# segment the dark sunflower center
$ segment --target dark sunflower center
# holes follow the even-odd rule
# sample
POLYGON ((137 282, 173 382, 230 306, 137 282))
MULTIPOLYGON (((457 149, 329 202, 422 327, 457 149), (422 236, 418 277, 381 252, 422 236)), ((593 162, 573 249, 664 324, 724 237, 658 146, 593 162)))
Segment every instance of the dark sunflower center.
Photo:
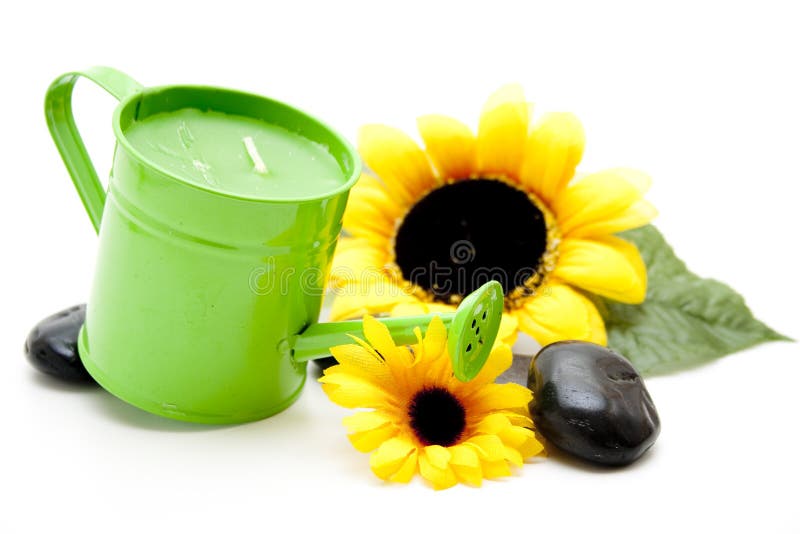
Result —
POLYGON ((420 442, 425 445, 434 445, 449 446, 457 443, 466 425, 465 411, 459 400, 446 389, 438 387, 422 389, 414 396, 410 404, 408 412, 411 426, 420 442))
POLYGON ((490 280, 498 280, 506 293, 522 284, 536 272, 547 247, 547 229, 543 213, 530 199, 525 192, 497 180, 481 178, 456 182, 436 189, 422 199, 410 210, 399 227, 395 241, 395 260, 405 279, 427 290, 435 299, 448 302, 455 296, 465 296, 490 280))

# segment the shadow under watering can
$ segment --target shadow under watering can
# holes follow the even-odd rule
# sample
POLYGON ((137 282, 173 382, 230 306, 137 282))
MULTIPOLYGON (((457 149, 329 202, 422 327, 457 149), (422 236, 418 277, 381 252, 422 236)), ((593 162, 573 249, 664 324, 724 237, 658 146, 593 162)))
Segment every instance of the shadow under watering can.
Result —
MULTIPOLYGON (((78 342, 80 358, 91 376, 105 389, 130 404, 165 417, 203 423, 233 423, 262 419, 287 408, 298 396, 306 379, 306 361, 329 355, 328 347, 350 342, 349 334, 361 334, 361 322, 317 323, 325 284, 349 191, 361 173, 358 154, 344 138, 318 120, 281 102, 240 91, 202 86, 169 86, 146 88, 119 71, 102 66, 59 76, 46 93, 46 116, 49 129, 100 239, 94 280, 78 342), (74 123, 71 106, 72 87, 81 76, 93 81, 121 101, 112 116, 116 147, 107 191, 102 187, 74 123)), ((449 329, 448 346, 456 377, 467 382, 478 373, 488 357, 502 316, 503 296, 500 284, 491 281, 464 299, 455 314, 441 315, 449 329)), ((425 327, 433 315, 381 319, 397 343, 415 343, 414 327, 425 327)))

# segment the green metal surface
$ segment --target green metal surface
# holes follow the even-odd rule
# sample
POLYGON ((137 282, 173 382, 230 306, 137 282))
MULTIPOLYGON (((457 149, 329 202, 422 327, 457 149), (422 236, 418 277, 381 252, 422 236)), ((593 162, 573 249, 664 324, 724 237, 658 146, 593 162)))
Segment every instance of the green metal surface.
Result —
MULTIPOLYGON (((166 417, 205 423, 234 423, 264 418, 288 406, 304 385, 306 368, 277 350, 280 342, 318 319, 327 271, 334 251, 349 190, 361 173, 358 155, 348 142, 319 121, 282 103, 249 94, 215 88, 178 86, 146 89, 114 69, 96 68, 59 77, 48 90, 45 108, 49 129, 99 236, 97 265, 78 350, 86 367, 104 388, 131 404, 166 417), (341 169, 340 186, 322 195, 276 199, 250 198, 220 192, 166 171, 142 156, 127 140, 124 133, 134 122, 156 113, 191 107, 265 120, 327 147, 341 169), (69 101, 77 77, 86 76, 121 100, 112 120, 117 143, 107 195, 102 188, 76 128, 69 101)), ((299 174, 297 180, 315 179, 299 174)))

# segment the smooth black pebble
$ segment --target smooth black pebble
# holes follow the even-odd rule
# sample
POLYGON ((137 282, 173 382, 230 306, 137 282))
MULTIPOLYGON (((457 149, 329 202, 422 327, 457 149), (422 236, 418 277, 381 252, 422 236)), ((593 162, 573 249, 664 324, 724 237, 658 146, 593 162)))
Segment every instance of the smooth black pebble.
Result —
POLYGON ((642 379, 627 359, 604 347, 588 342, 566 341, 551 344, 541 349, 531 362, 528 378, 528 387, 533 391, 534 399, 530 404, 530 410, 539 432, 551 443, 565 452, 592 463, 610 466, 622 466, 632 463, 653 445, 660 431, 660 421, 655 407, 642 379))
POLYGON ((86 305, 82 304, 62 311, 46 318, 37 324, 27 337, 25 344, 25 352, 28 359, 35 368, 44 373, 69 382, 94 383, 94 380, 85 369, 79 357, 77 345, 79 331, 85 320, 86 305))

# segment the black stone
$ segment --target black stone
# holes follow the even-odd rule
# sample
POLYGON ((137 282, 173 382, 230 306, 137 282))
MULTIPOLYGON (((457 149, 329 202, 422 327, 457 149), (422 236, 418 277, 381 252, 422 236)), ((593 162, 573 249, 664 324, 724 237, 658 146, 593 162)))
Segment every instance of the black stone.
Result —
POLYGON ((77 343, 79 331, 85 320, 86 305, 82 304, 62 311, 46 318, 37 324, 27 337, 25 344, 25 352, 28 359, 35 368, 44 373, 69 382, 94 383, 94 380, 85 369, 79 357, 77 343))
POLYGON ((534 399, 530 404, 530 410, 538 431, 551 443, 565 452, 592 463, 610 466, 622 466, 632 463, 653 445, 660 431, 660 422, 656 409, 641 377, 627 359, 604 347, 586 342, 566 341, 551 344, 540 350, 531 363, 527 384, 534 394, 534 399))

